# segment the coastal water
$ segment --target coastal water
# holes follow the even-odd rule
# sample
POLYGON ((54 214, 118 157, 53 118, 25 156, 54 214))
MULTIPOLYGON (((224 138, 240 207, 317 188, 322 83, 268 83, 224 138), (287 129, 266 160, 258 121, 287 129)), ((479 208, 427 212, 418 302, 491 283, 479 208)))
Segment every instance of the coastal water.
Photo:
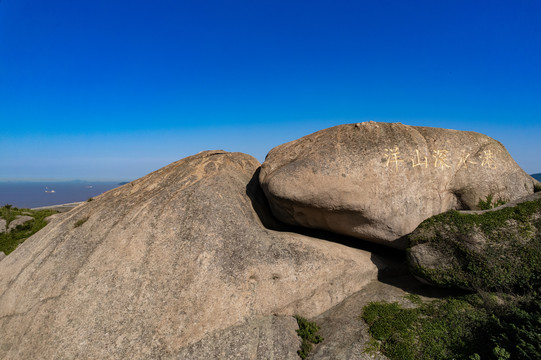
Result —
POLYGON ((96 182, 74 181, 72 182, 0 182, 0 206, 7 204, 20 208, 30 208, 62 204, 74 202, 85 201, 102 193, 120 186, 120 182, 96 182))

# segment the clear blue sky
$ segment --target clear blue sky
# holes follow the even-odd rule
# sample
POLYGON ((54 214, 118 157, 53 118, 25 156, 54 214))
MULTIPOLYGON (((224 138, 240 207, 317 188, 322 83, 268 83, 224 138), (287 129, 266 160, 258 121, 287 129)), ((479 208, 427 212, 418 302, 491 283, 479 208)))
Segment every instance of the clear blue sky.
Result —
POLYGON ((206 149, 220 149, 250 153, 261 161, 272 147, 333 125, 370 120, 478 131, 500 140, 519 164, 529 173, 541 172, 541 0, 442 1, 340 1, 289 1, 271 0, 222 1, 0 0, 0 178, 134 179, 171 162, 206 149))

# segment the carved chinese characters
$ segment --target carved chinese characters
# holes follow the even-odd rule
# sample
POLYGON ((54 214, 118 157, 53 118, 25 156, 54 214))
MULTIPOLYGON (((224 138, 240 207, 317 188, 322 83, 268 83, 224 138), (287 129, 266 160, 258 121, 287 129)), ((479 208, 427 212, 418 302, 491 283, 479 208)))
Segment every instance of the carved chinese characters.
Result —
MULTIPOLYGON (((416 148, 414 156, 407 158, 402 155, 398 146, 394 146, 393 148, 385 148, 384 158, 385 166, 393 168, 398 172, 399 165, 406 166, 410 164, 412 168, 420 167, 425 168, 431 167, 443 170, 451 168, 454 158, 448 149, 440 149, 432 150, 432 153, 428 156, 424 155, 416 148)), ((462 153, 458 159, 458 167, 468 168, 472 165, 476 165, 493 169, 497 168, 496 160, 494 154, 491 150, 484 150, 482 153, 476 156, 472 156, 471 153, 462 153)))
POLYGON ((276 218, 289 224, 326 230, 398 248, 404 248, 403 236, 414 230, 417 225, 429 217, 453 209, 476 210, 480 199, 490 196, 511 200, 533 193, 534 180, 517 165, 501 143, 485 135, 473 132, 425 127, 417 127, 394 123, 365 122, 338 126, 320 131, 273 149, 261 167, 260 182, 276 218))

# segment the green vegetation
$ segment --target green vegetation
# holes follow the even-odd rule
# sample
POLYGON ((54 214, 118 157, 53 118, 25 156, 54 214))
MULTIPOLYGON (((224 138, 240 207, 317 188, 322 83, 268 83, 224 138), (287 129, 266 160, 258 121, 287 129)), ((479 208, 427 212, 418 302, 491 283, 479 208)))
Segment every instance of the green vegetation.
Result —
POLYGON ((87 217, 81 219, 76 222, 75 221, 74 228, 75 228, 79 227, 85 223, 89 218, 87 217))
POLYGON ((319 335, 317 333, 320 329, 318 325, 314 322, 310 322, 306 319, 300 316, 296 315, 295 317, 297 321, 299 328, 296 333, 301 337, 302 341, 301 347, 297 353, 302 359, 306 359, 306 358, 312 349, 312 344, 317 344, 325 340, 319 335))
POLYGON ((452 269, 431 269, 416 267, 412 269, 414 273, 440 286, 466 288, 479 291, 492 291, 523 294, 541 288, 541 199, 528 202, 478 215, 461 213, 453 211, 438 215, 426 220, 410 238, 410 247, 424 243, 447 259, 452 262, 452 269), (468 241, 475 238, 482 240, 468 241))
POLYGON ((27 215, 32 217, 33 219, 21 225, 19 225, 10 231, 7 231, 0 233, 0 251, 4 252, 6 255, 12 252, 16 247, 42 228, 47 224, 44 219, 53 214, 57 213, 57 211, 51 210, 41 210, 19 209, 8 204, 5 204, 0 210, 0 218, 6 220, 6 228, 2 230, 7 230, 11 222, 19 216, 27 215))
POLYGON ((90 198, 88 198, 87 202, 90 202, 94 200, 91 196, 90 198))
POLYGON ((468 214, 452 211, 427 219, 410 237, 410 247, 421 244, 429 247, 424 250, 450 262, 441 268, 412 268, 415 274, 441 286, 467 288, 473 290, 471 294, 464 296, 454 296, 425 302, 415 295, 406 296, 415 308, 405 308, 397 303, 372 303, 363 308, 362 318, 369 326, 369 331, 373 338, 369 349, 380 351, 391 359, 451 359, 478 360, 539 359, 541 351, 541 199, 481 214, 468 214))
POLYGON ((487 210, 493 208, 503 205, 507 202, 506 201, 500 198, 498 200, 494 200, 492 194, 488 194, 485 200, 479 199, 478 205, 479 209, 483 210, 487 210))
POLYGON ((495 359, 499 360, 512 359, 538 359, 541 352, 541 301, 539 297, 526 299, 502 298, 492 294, 477 294, 458 297, 452 297, 419 304, 416 308, 408 309, 404 308, 397 303, 371 303, 364 308, 362 317, 370 327, 370 333, 374 339, 371 349, 381 351, 391 359, 409 360, 424 359, 495 359))
POLYGON ((539 183, 534 184, 534 192, 536 192, 536 193, 541 191, 541 183, 537 182, 539 183))

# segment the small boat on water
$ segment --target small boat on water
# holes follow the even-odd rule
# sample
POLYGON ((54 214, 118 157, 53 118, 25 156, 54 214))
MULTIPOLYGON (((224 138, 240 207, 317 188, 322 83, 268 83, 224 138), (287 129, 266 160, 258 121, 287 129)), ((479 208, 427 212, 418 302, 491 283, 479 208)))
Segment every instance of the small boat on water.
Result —
POLYGON ((54 189, 50 190, 49 191, 47 186, 45 192, 46 193, 55 193, 55 190, 54 189))

